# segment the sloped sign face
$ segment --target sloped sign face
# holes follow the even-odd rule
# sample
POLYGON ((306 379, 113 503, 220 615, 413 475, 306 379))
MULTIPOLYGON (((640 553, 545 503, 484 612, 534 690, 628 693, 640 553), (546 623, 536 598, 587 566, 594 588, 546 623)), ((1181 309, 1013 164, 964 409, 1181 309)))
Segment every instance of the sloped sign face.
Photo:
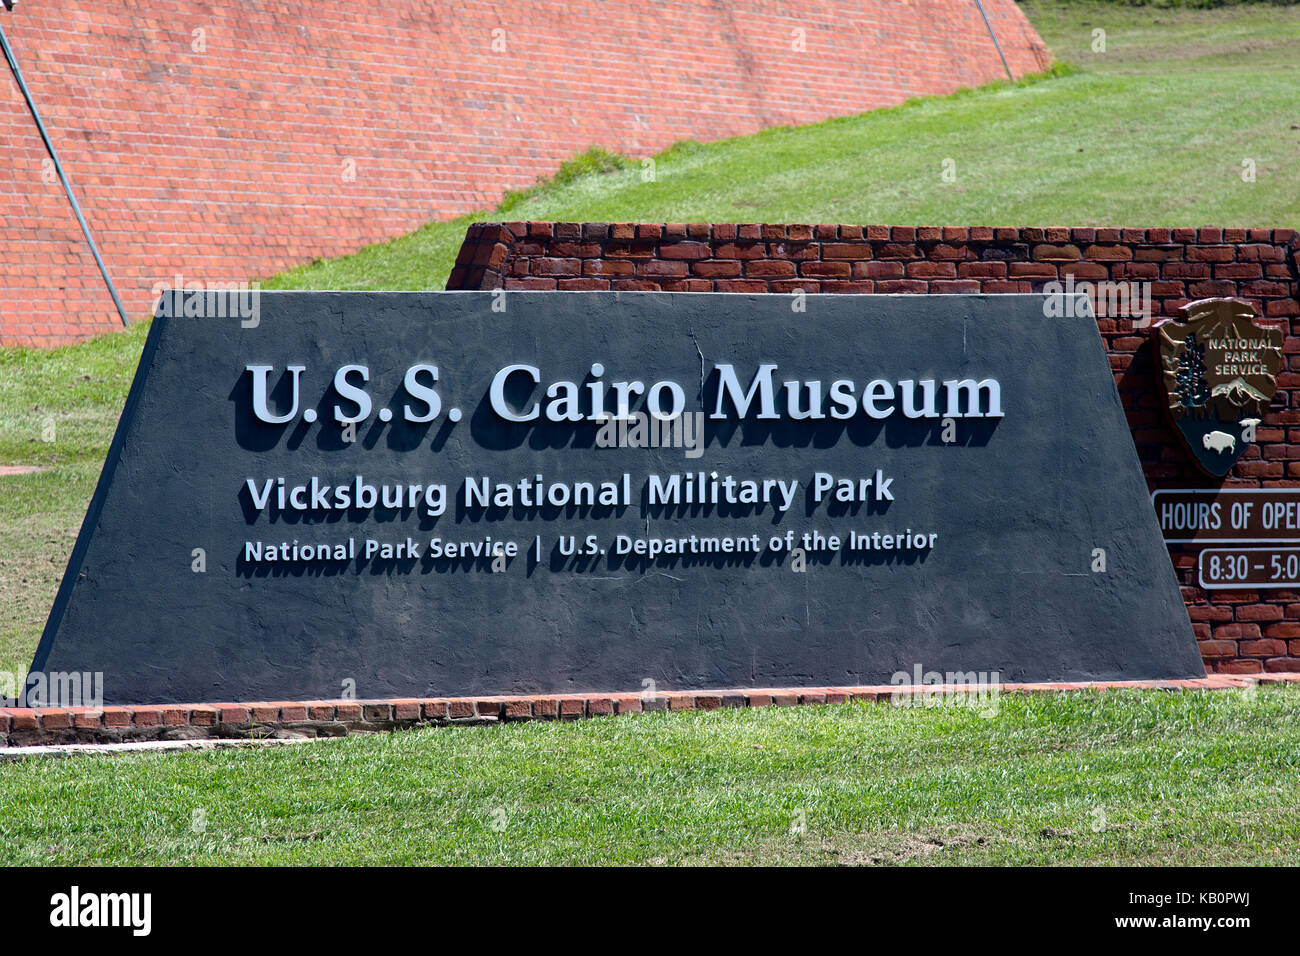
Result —
POLYGON ((125 411, 35 659, 32 674, 101 673, 107 703, 381 697, 887 683, 901 673, 996 674, 1003 680, 1170 678, 1204 674, 1094 321, 1085 308, 1047 319, 1042 296, 785 296, 512 292, 508 293, 262 293, 252 314, 220 296, 173 304, 154 322, 125 411))
POLYGON ((1218 478, 1226 475, 1252 441, 1255 429, 1275 396, 1283 360, 1284 332, 1279 328, 1260 325, 1249 302, 1231 298, 1212 298, 1192 302, 1184 307, 1186 321, 1167 321, 1156 326, 1167 411, 1185 445, 1203 471, 1218 478))

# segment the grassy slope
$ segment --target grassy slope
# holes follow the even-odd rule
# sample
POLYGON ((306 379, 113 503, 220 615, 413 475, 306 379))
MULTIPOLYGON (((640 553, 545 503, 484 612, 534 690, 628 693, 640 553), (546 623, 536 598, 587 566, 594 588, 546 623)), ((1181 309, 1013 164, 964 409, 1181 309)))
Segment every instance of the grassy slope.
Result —
POLYGON ((15 673, 20 682, 32 657, 100 471, 143 345, 148 326, 142 323, 127 331, 106 335, 78 345, 51 350, 0 348, 0 464, 36 465, 48 470, 32 474, 0 476, 0 594, 3 598, 0 620, 0 670, 15 673))
POLYGON ((601 718, 570 724, 522 724, 452 731, 426 730, 254 752, 94 757, 0 765, 0 859, 8 863, 688 863, 713 862, 850 863, 1300 863, 1300 689, 1263 689, 1253 700, 1240 692, 1090 695, 1003 699, 999 715, 987 720, 966 709, 903 709, 886 704, 601 718), (196 833, 195 810, 207 823, 196 833))
MULTIPOLYGON (((1297 839, 1280 808, 1296 804, 1294 761, 1297 696, 1276 692, 1256 704, 1228 699, 1132 702, 1109 716, 1081 700, 1055 714, 1031 708, 986 739, 977 727, 958 735, 936 715, 846 710, 680 717, 351 741, 290 753, 132 758, 0 767, 0 815, 8 857, 26 860, 134 859, 128 845, 147 847, 148 858, 287 859, 471 859, 687 859, 709 845, 740 858, 803 859, 1068 859, 1079 853, 1117 859, 1292 859, 1297 839), (1098 839, 1079 817, 1087 796, 1071 776, 1082 762, 1105 769, 1098 785, 1126 823, 1098 839), (811 806, 809 838, 791 842, 773 816, 781 798, 811 806), (483 832, 487 805, 526 808, 519 831, 483 832), (220 825, 201 839, 185 830, 190 809, 204 802, 220 825), (1173 754, 1152 726, 1187 725, 1173 754), (441 837, 421 818, 452 822, 441 837), (1035 837, 1044 828, 1069 837, 1035 837)), ((1054 51, 1090 71, 1017 89, 995 88, 806 128, 670 152, 659 160, 660 182, 643 185, 637 170, 578 178, 483 218, 795 221, 1300 225, 1300 107, 1293 93, 1300 61, 1300 11, 1255 8, 1197 13, 1029 4, 1029 11, 1054 51), (1257 158, 1260 181, 1248 186, 1237 175, 1243 155, 1257 158), (1109 53, 1098 57, 1087 50, 1095 27, 1107 29, 1109 53), (945 186, 938 175, 942 157, 957 160, 958 182, 945 186)), ((0 349, 0 463, 46 465, 41 474, 0 477, 0 669, 25 671, 79 526, 143 341, 144 326, 55 352, 0 349), (52 419, 56 441, 39 440, 52 419)), ((463 232, 464 220, 277 278, 273 287, 440 288, 463 232)))

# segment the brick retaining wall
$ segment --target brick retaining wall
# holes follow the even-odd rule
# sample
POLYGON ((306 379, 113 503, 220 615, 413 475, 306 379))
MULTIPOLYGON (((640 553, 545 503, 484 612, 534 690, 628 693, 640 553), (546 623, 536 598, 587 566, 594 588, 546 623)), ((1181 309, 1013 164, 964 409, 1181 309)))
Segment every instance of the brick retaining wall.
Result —
MULTIPOLYGON (((1199 228, 1016 228, 737 224, 512 222, 471 225, 448 283, 448 289, 638 290, 793 293, 1022 293, 1040 291, 1050 280, 1150 282, 1154 316, 1174 316, 1188 300, 1215 296, 1238 296, 1287 329, 1286 360, 1276 399, 1251 446, 1221 484, 1239 487, 1300 487, 1300 237, 1294 229, 1199 228)), ((1300 671, 1300 591, 1205 591, 1196 585, 1196 546, 1174 545, 1170 549, 1208 672, 1232 675, 1300 671)), ((1098 319, 1149 489, 1219 486, 1198 471, 1165 416, 1150 333, 1128 319, 1098 319)))
MULTIPOLYGON (((593 144, 641 158, 683 139, 710 140, 857 113, 1006 76, 976 5, 942 0, 813 0, 801 3, 675 0, 570 3, 565 0, 357 3, 287 0, 222 4, 198 0, 26 0, 0 18, 130 314, 143 318, 152 306, 155 282, 251 280, 409 232, 427 222, 494 205, 507 189, 525 187, 593 144)), ((9 71, 0 68, 0 344, 57 344, 113 328, 120 323, 9 71)), ((983 0, 1014 75, 1047 69, 1051 55, 1013 0, 983 0)))

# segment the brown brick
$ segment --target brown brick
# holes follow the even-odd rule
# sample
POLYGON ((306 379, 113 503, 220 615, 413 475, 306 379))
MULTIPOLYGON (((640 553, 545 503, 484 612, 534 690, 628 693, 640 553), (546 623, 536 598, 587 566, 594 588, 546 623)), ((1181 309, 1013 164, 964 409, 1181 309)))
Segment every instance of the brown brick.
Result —
POLYGON ((1280 621, 1283 617, 1283 609, 1279 606, 1268 604, 1239 605, 1235 610, 1235 618, 1239 621, 1280 621))
POLYGON ((532 703, 532 709, 534 717, 542 719, 554 719, 558 718, 559 712, 559 703, 558 699, 551 697, 534 697, 532 703))
MULTIPOLYGON (((212 726, 219 722, 222 713, 217 707, 209 705, 195 705, 187 709, 190 724, 196 726, 212 726)), ((124 720, 121 724, 109 724, 109 708, 105 708, 105 726, 126 726, 130 716, 123 712, 124 720)))
MULTIPOLYGON (((252 721, 258 723, 273 723, 278 721, 280 716, 280 710, 278 706, 268 703, 253 703, 248 705, 252 721)), ((137 724, 140 715, 137 712, 137 724)))
POLYGON ((154 706, 134 706, 130 708, 132 716, 132 724, 139 727, 154 726, 161 726, 164 722, 164 711, 162 707, 154 706))
POLYGON ((917 246, 913 245, 895 242, 895 243, 882 244, 876 252, 876 259, 917 259, 923 258, 917 246))
POLYGON ((229 724, 242 725, 251 723, 252 714, 248 707, 240 704, 218 704, 218 709, 220 722, 229 724))
MULTIPOLYGON (((801 263, 799 267, 800 275, 810 277, 841 278, 848 278, 852 275, 853 267, 848 261, 810 261, 801 263)), ((863 265, 886 265, 872 262, 863 265)), ((901 274, 901 267, 898 268, 901 274)))
POLYGON ((910 278, 950 279, 956 277, 956 266, 950 262, 933 262, 924 261, 908 263, 905 268, 905 274, 910 278))
POLYGON ((1205 640, 1198 642, 1198 648, 1202 656, 1206 658, 1231 658, 1237 655, 1237 642, 1233 640, 1205 640))
POLYGON ((73 715, 67 708, 43 708, 39 710, 42 730, 54 730, 71 729, 73 725, 73 715))
POLYGON ((1008 267, 1010 278, 1031 278, 1058 279, 1058 271, 1055 265, 1043 263, 1011 262, 1008 267))
POLYGON ((1032 254, 1034 259, 1076 261, 1083 258, 1082 252, 1077 245, 1071 244, 1058 245, 1048 244, 1038 244, 1033 247, 1032 254))
POLYGON ((662 244, 659 249, 659 255, 665 259, 702 259, 709 258, 712 252, 709 245, 703 242, 689 242, 667 243, 662 244))
POLYGON ((443 698, 421 699, 421 707, 422 719, 429 721, 443 721, 449 718, 449 701, 443 698))
POLYGON ((1007 274, 1007 263, 999 261, 981 261, 977 262, 962 262, 957 265, 957 277, 962 278, 973 278, 977 279, 990 278, 1005 278, 1007 274))
MULTIPOLYGON (((822 245, 821 250, 823 260, 867 260, 873 258, 871 243, 828 243, 822 245)), ((882 249, 889 250, 892 246, 886 246, 882 249)), ((888 254, 881 257, 889 258, 888 254)))
POLYGON ((362 704, 356 701, 338 701, 335 706, 335 719, 341 721, 358 721, 362 719, 362 704))
POLYGON ((775 260, 754 260, 746 263, 744 267, 746 276, 762 278, 789 277, 795 275, 795 265, 790 262, 775 260))
MULTIPOLYGON (((1094 261, 1124 261, 1133 259, 1133 252, 1129 247, 1117 245, 1106 245, 1094 244, 1088 246, 1084 252, 1084 258, 1094 261)), ((1099 229, 1099 239, 1101 238, 1099 229)))
POLYGON ((1286 641, 1265 639, 1244 641, 1239 642, 1238 648, 1240 655, 1244 657, 1275 657, 1287 654, 1287 646, 1286 641))
POLYGON ((729 278, 741 276, 742 265, 740 261, 732 260, 706 260, 693 263, 691 270, 694 275, 709 278, 729 278))
POLYGON ((532 718, 532 701, 528 698, 510 698, 505 701, 503 712, 503 718, 507 720, 532 718))
POLYGON ((1187 248, 1186 258, 1192 262, 1203 262, 1222 263, 1234 261, 1236 255, 1235 247, 1223 245, 1194 245, 1187 248))
POLYGON ((419 721, 422 717, 422 706, 420 701, 415 699, 394 699, 392 703, 392 719, 399 721, 419 721))
POLYGON ((630 276, 635 274, 635 264, 630 261, 614 259, 599 259, 601 260, 584 261, 583 266, 584 275, 592 277, 609 277, 630 276))
POLYGON ((307 705, 302 702, 281 701, 273 703, 279 712, 279 720, 286 722, 297 722, 307 720, 307 705))
MULTIPOLYGON (((99 729, 102 725, 102 709, 87 707, 74 707, 69 709, 73 716, 74 727, 81 729, 99 729)), ((7 726, 0 728, 0 732, 7 731, 7 726)))
POLYGON ((690 267, 687 262, 681 261, 650 260, 636 264, 636 272, 637 276, 652 277, 683 277, 689 274, 690 267))

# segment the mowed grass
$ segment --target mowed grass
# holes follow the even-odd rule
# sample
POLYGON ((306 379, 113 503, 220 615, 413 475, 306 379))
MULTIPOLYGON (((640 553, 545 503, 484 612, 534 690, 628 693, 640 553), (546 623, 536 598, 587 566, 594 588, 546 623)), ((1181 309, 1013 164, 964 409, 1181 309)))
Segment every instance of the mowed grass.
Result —
MULTIPOLYGON (((1277 688, 1250 697, 1235 693, 1004 698, 1000 716, 986 721, 966 711, 861 706, 671 715, 388 735, 261 751, 40 760, 0 766, 0 863, 394 862, 1296 863, 1299 840, 1293 810, 1300 800, 1300 690, 1277 688)), ((861 116, 704 146, 686 143, 656 158, 657 182, 643 183, 637 164, 604 163, 479 214, 270 280, 278 288, 440 288, 471 219, 527 219, 938 223, 1300 226, 1300 74, 1300 9, 1253 6, 1211 11, 1176 11, 1089 4, 1028 4, 1028 11, 1053 49, 1082 70, 1013 87, 1004 84, 861 116), (1093 29, 1107 30, 1107 53, 1092 53, 1093 29), (1256 160, 1257 182, 1241 181, 1243 158, 1256 160), (955 161, 956 183, 941 180, 945 158, 955 161)), ((22 674, 30 660, 91 494, 145 337, 146 324, 53 352, 0 348, 0 464, 39 465, 46 471, 0 478, 0 669, 22 674)))
POLYGON ((1293 864, 1300 859, 1300 688, 1263 688, 1253 695, 1236 692, 1075 693, 1033 698, 1002 696, 998 714, 988 719, 967 708, 903 708, 884 703, 596 718, 578 722, 403 732, 252 751, 45 759, 0 766, 0 859, 10 864, 710 864, 1293 864))

